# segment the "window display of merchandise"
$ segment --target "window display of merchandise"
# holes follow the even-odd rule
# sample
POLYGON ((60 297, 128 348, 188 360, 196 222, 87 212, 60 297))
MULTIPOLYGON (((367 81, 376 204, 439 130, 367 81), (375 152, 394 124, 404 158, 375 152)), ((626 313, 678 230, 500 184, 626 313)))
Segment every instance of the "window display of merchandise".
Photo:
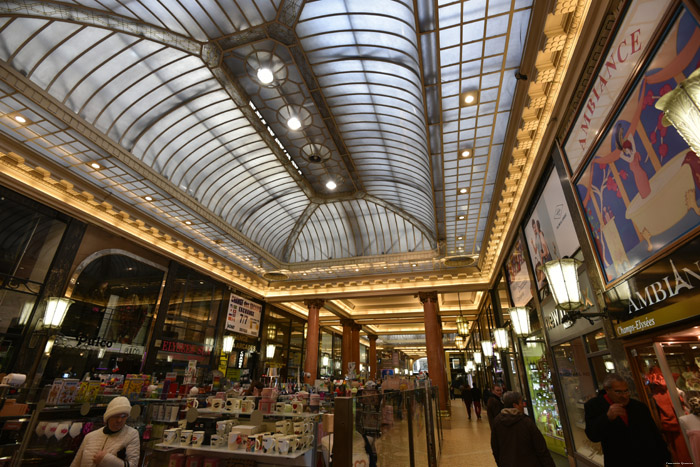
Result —
POLYGON ((554 393, 551 370, 544 354, 544 346, 539 343, 529 343, 523 350, 524 360, 535 421, 538 428, 544 435, 548 450, 566 456, 565 443, 558 405, 554 393))
POLYGON ((585 433, 585 418, 584 403, 596 395, 596 388, 581 338, 577 338, 571 341, 555 346, 553 350, 568 416, 575 449, 577 454, 598 465, 603 466, 603 455, 600 443, 595 443, 589 440, 585 433))

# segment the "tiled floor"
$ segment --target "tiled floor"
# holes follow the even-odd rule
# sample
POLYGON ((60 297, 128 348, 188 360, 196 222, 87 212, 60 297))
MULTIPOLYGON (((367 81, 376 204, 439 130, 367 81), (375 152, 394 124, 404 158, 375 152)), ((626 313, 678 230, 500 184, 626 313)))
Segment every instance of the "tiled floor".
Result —
POLYGON ((484 411, 482 420, 478 421, 473 414, 471 422, 467 418, 465 406, 460 399, 454 399, 452 403, 452 414, 449 420, 443 424, 443 442, 439 465, 446 467, 496 467, 490 446, 490 428, 484 411))

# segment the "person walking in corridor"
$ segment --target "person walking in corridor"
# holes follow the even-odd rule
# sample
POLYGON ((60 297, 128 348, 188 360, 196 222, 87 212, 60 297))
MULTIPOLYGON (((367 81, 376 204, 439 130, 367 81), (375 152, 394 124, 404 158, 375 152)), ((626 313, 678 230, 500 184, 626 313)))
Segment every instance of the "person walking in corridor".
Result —
POLYGON ((474 413, 479 421, 481 420, 481 410, 482 412, 481 402, 482 394, 480 388, 475 384, 471 389, 472 401, 474 409, 474 413))
POLYGON ((472 396, 471 389, 468 383, 465 381, 461 388, 461 397, 464 402, 469 420, 471 420, 472 396))
POLYGON ((532 419, 524 414, 525 405, 521 393, 510 391, 503 395, 503 403, 504 407, 494 419, 491 428, 491 442, 492 452, 498 467, 555 467, 555 465, 544 438, 532 419))
POLYGON ((603 382, 603 388, 596 397, 586 402, 584 406, 586 427, 584 432, 591 441, 601 443, 604 456, 604 467, 630 466, 641 467, 658 467, 667 465, 671 460, 671 456, 648 408, 644 403, 630 398, 629 386, 625 379, 616 374, 608 374, 603 382))
POLYGON ((487 402, 487 414, 490 426, 493 426, 494 419, 501 411, 504 407, 501 397, 503 394, 503 387, 499 384, 494 386, 490 396, 487 402))

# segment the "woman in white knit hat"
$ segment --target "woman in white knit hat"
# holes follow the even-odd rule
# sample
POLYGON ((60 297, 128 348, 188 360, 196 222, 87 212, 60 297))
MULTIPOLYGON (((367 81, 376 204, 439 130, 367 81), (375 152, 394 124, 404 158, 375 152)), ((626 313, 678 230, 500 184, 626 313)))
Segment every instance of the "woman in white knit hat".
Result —
POLYGON ((108 405, 103 418, 105 423, 104 427, 88 434, 84 439, 70 467, 133 467, 138 465, 140 453, 140 443, 138 431, 132 427, 126 426, 126 421, 131 411, 131 404, 126 397, 119 396, 113 399, 108 405))

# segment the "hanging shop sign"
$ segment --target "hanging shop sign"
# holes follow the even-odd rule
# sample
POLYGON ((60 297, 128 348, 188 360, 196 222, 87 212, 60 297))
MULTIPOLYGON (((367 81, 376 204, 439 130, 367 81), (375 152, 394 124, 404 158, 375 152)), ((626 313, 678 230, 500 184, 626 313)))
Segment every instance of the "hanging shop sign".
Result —
POLYGON ((259 336, 262 305, 231 293, 226 324, 226 329, 235 332, 255 337, 259 336))
POLYGON ((700 228, 700 161, 674 126, 665 126, 664 112, 655 106, 659 98, 679 87, 700 64, 700 25, 687 8, 680 8, 647 62, 643 64, 634 84, 606 128, 602 129, 599 141, 575 181, 575 188, 603 278, 610 284, 633 271, 653 262, 654 258, 673 248, 688 235, 700 228))
POLYGON ((629 7, 615 37, 611 42, 606 54, 601 61, 597 75, 593 81, 587 97, 583 102, 579 115, 564 146, 571 171, 576 171, 594 142, 603 125, 632 74, 644 56, 644 51, 650 44, 653 34, 663 17, 663 13, 670 6, 671 0, 637 0, 629 3, 629 7))
POLYGON ((605 297, 608 310, 626 318, 614 327, 618 336, 628 336, 697 315, 698 305, 700 301, 700 243, 700 237, 697 237, 665 258, 660 260, 623 283, 607 291, 605 297))
MULTIPOLYGON (((600 327, 601 318, 597 317, 591 318, 591 320, 580 318, 572 323, 564 319, 568 313, 556 307, 553 297, 550 294, 542 303, 542 310, 544 321, 544 325, 549 337, 550 343, 555 344, 560 342, 569 340, 592 331, 600 327)), ((599 313, 587 275, 585 270, 579 272, 579 283, 582 294, 582 299, 586 308, 585 313, 599 313)))
POLYGON ((98 351, 103 350, 112 353, 118 353, 132 355, 143 355, 145 351, 144 346, 124 343, 119 343, 96 336, 88 336, 80 334, 76 337, 64 336, 60 336, 55 339, 54 347, 73 348, 83 350, 94 350, 98 351))

